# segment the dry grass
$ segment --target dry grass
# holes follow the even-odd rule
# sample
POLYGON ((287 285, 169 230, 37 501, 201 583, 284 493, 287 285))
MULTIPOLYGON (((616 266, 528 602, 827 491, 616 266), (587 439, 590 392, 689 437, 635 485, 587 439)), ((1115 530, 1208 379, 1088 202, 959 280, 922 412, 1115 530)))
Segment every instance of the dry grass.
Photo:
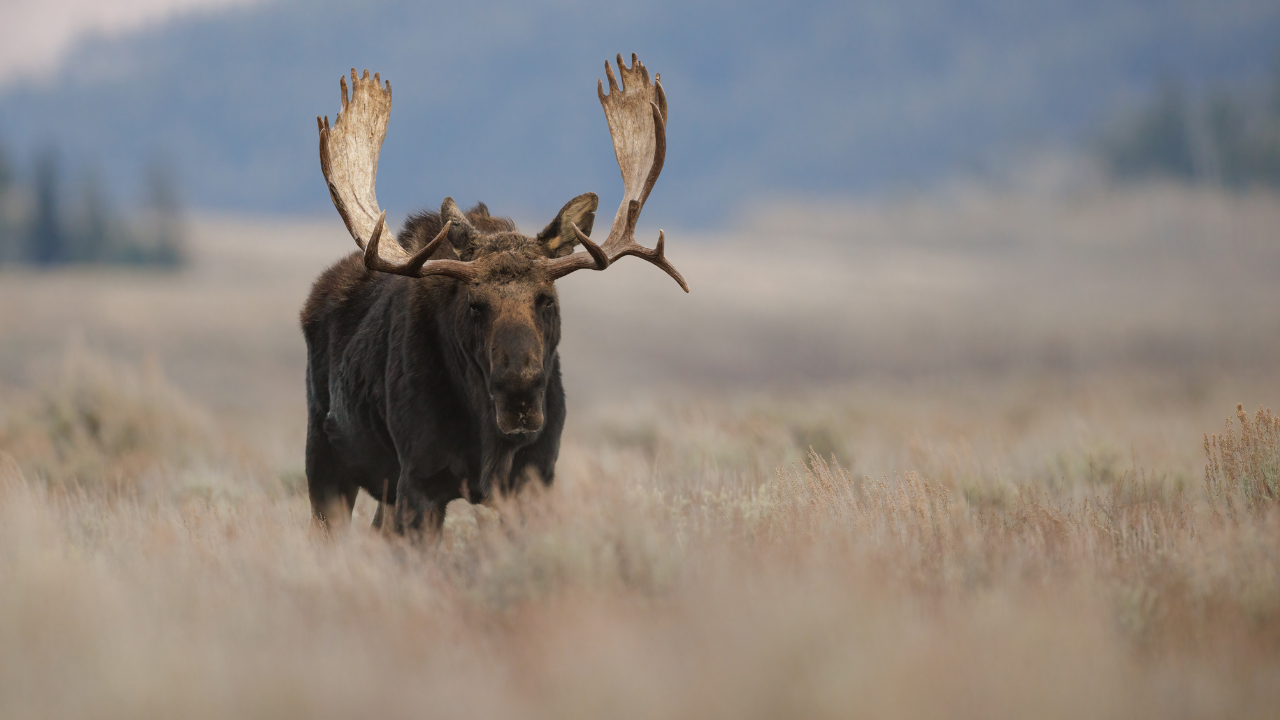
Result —
POLYGON ((1237 436, 1229 419, 1224 434, 1205 435, 1204 448, 1208 461, 1205 468, 1205 491, 1216 505, 1223 505, 1230 516, 1235 518, 1237 504, 1247 511, 1266 512, 1275 506, 1280 494, 1280 420, 1270 409, 1259 408, 1252 421, 1239 403, 1235 410, 1241 427, 1237 436))
POLYGON ((426 549, 401 545, 359 528, 326 542, 309 533, 306 499, 245 482, 234 495, 107 496, 26 480, 10 466, 0 490, 0 647, 0 711, 6 716, 346 716, 363 713, 492 717, 699 717, 990 716, 1134 717, 1269 716, 1280 697, 1280 511, 1275 506, 1234 516, 1203 495, 1124 475, 1110 484, 975 497, 917 475, 859 481, 818 457, 757 487, 701 475, 656 482, 612 452, 576 449, 567 456, 564 481, 551 491, 498 502, 496 522, 454 506, 442 542, 426 549))
MULTIPOLYGON (((329 540, 313 535, 301 482, 301 354, 293 317, 316 258, 293 227, 258 229, 278 242, 260 250, 244 227, 198 248, 196 271, 182 279, 91 273, 0 278, 0 295, 37 300, 26 313, 1 313, 0 370, 8 380, 0 423, 0 717, 1029 717, 1271 717, 1280 700, 1280 510, 1275 494, 1280 422, 1266 409, 1207 436, 1239 400, 1276 406, 1274 284, 1258 267, 1274 256, 1275 197, 1228 198, 1165 189, 1083 199, 983 197, 808 215, 791 238, 828 259, 818 267, 775 257, 766 217, 736 244, 681 248, 695 294, 676 307, 658 278, 625 271, 588 303, 586 283, 564 289, 572 415, 554 488, 496 502, 497 515, 455 502, 439 543, 414 548, 357 526, 329 540), (78 327, 93 352, 65 350, 65 327, 78 327), (260 253, 295 265, 277 276, 254 262, 260 253), (1225 282, 1242 305, 1203 295, 1225 282), (1183 224, 1177 244, 1164 239, 1170 212, 1183 224)), ((363 498, 355 512, 367 525, 372 502, 363 498)))
POLYGON ((215 419, 167 381, 153 360, 139 369, 100 358, 78 347, 67 352, 60 375, 33 393, 12 393, 0 415, 0 445, 14 458, 19 458, 25 474, 52 486, 70 486, 102 497, 136 494, 141 491, 197 491, 199 472, 212 475, 225 474, 238 461, 252 463, 252 453, 239 452, 225 437, 215 419))

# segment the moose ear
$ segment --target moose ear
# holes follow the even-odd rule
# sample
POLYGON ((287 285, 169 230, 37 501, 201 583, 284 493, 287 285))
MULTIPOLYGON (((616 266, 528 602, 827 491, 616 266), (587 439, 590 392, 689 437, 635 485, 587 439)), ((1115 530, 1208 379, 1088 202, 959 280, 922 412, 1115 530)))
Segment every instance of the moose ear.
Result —
POLYGON ((471 247, 475 232, 473 227, 452 197, 446 197, 441 206, 440 214, 442 223, 452 222, 449 234, 449 242, 460 255, 465 255, 471 247))
POLYGON ((552 258, 566 256, 572 253, 577 240, 570 229, 570 224, 575 224, 585 236, 591 233, 598 204, 598 196, 594 193, 586 193, 576 197, 565 204, 551 223, 538 234, 537 239, 544 247, 548 256, 552 258))

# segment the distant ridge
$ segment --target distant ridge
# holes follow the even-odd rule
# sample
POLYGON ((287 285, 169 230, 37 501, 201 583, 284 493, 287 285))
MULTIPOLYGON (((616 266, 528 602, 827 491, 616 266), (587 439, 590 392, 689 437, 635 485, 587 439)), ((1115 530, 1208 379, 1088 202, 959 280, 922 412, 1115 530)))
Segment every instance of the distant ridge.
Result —
POLYGON ((1110 112, 1170 76, 1191 82, 1256 79, 1269 72, 1280 44, 1280 4, 1253 0, 1117 0, 1058 7, 966 0, 878 0, 857 4, 827 0, 802 5, 661 0, 640 7, 568 0, 539 8, 512 0, 441 4, 378 0, 358 4, 287 0, 175 20, 115 40, 85 39, 65 61, 52 85, 13 84, 0 93, 0 140, 20 166, 45 143, 62 146, 64 157, 95 163, 119 181, 121 197, 146 161, 161 151, 179 165, 188 202, 205 209, 292 213, 324 212, 329 203, 318 168, 314 117, 338 111, 338 77, 353 66, 379 71, 395 86, 395 104, 380 171, 379 198, 395 215, 438 204, 446 194, 465 202, 484 199, 498 212, 548 218, 569 197, 592 189, 610 204, 622 189, 594 88, 607 58, 636 51, 650 69, 660 72, 670 100, 669 159, 644 221, 711 224, 745 204, 776 195, 838 197, 930 182, 1019 147, 1076 141, 1092 132, 1110 112))

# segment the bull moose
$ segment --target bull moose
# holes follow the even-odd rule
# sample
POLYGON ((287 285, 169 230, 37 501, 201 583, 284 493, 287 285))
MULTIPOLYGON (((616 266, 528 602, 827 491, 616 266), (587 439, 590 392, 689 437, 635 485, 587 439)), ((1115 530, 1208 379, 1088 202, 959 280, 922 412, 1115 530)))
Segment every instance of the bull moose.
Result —
POLYGON ((652 250, 634 241, 635 224, 665 162, 667 103, 658 74, 652 79, 633 53, 630 68, 617 56, 618 77, 606 61, 609 94, 598 80, 598 90, 624 183, 624 195, 606 240, 597 246, 590 238, 599 198, 592 192, 571 199, 536 237, 521 234, 511 220, 493 216, 482 202, 463 213, 452 198, 445 198, 439 212, 413 214, 393 238, 375 196, 376 169, 390 114, 391 85, 352 70, 350 98, 345 77, 340 80, 342 109, 332 125, 318 117, 320 163, 333 203, 360 250, 337 262, 319 276, 300 315, 308 352, 306 474, 314 520, 322 527, 348 522, 360 487, 379 501, 374 525, 386 523, 401 533, 440 528, 447 502, 464 495, 477 500, 515 491, 531 479, 552 483, 566 411, 559 361, 560 318, 555 281, 580 269, 604 270, 624 256, 636 256, 663 269, 688 293, 687 283, 665 257, 663 232, 652 250))

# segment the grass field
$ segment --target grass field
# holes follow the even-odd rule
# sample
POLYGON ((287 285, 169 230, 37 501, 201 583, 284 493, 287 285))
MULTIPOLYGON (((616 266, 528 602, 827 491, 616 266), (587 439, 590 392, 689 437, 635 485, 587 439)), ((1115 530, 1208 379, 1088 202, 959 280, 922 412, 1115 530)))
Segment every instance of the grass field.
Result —
POLYGON ((174 276, 95 270, 0 275, 0 717, 1118 717, 1272 717, 1280 703, 1280 422, 1258 407, 1280 407, 1280 197, 1152 187, 1045 195, 967 191, 858 206, 773 207, 720 234, 668 233, 669 256, 691 282, 690 296, 640 261, 562 280, 563 360, 571 410, 555 488, 497 502, 497 515, 455 503, 439 543, 415 548, 368 531, 373 501, 361 498, 356 526, 328 540, 311 531, 302 466, 305 356, 295 317, 314 275, 352 246, 339 221, 204 218, 194 225, 194 266, 174 276))

